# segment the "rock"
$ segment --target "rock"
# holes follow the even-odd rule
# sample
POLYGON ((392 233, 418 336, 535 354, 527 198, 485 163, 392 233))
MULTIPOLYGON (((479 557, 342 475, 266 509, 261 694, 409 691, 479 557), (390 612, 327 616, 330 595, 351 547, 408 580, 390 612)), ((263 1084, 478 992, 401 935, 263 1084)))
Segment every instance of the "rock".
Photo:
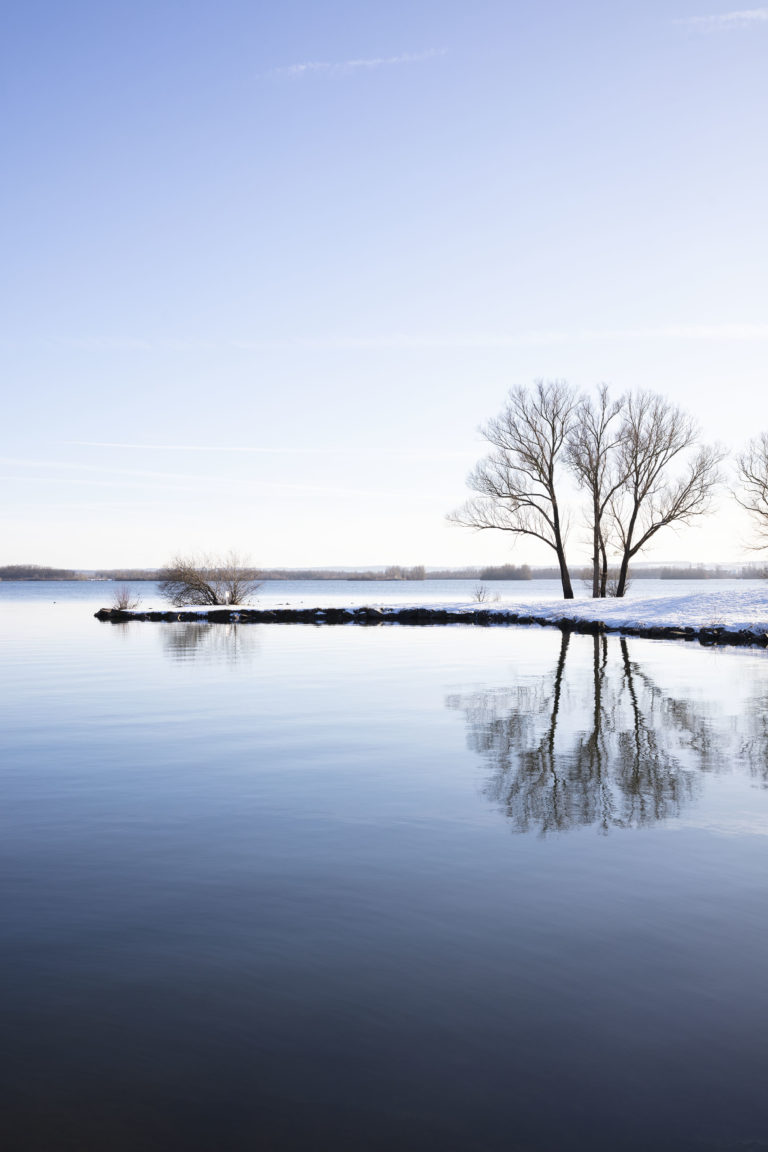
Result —
POLYGON ((133 611, 114 608, 101 608, 94 614, 97 620, 120 624, 132 621, 222 623, 252 623, 332 625, 351 624, 374 626, 382 623, 423 626, 462 624, 481 626, 534 625, 589 635, 599 635, 611 632, 652 639, 697 640, 704 646, 755 646, 768 649, 768 634, 749 630, 729 631, 720 625, 696 629, 690 626, 612 625, 600 620, 580 620, 574 617, 541 617, 483 608, 448 609, 437 607, 384 608, 372 606, 357 607, 249 609, 221 606, 202 611, 169 610, 133 611))

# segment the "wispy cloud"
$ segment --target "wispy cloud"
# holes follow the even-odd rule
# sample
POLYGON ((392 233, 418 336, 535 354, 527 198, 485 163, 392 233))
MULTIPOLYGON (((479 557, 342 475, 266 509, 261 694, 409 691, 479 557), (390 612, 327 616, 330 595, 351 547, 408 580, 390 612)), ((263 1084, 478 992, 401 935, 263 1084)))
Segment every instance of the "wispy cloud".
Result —
POLYGON ((768 25, 768 7, 738 10, 722 13, 689 17, 676 20, 676 23, 706 30, 732 30, 749 28, 764 24, 768 25))
MULTIPOLYGON (((455 451, 433 452, 398 450, 372 451, 369 446, 365 448, 333 447, 314 447, 302 448, 290 446, 280 447, 190 444, 166 444, 69 440, 62 443, 72 446, 129 450, 175 452, 241 454, 280 456, 301 455, 337 457, 392 457, 436 460, 462 458, 466 453, 455 451)), ((130 475, 154 475, 151 473, 125 472, 130 475)))
MULTIPOLYGON (((303 336, 200 341, 162 340, 145 344, 125 342, 124 348, 148 348, 155 352, 176 352, 199 351, 204 348, 213 352, 263 353, 272 352, 357 352, 378 351, 407 352, 473 349, 484 350, 561 345, 578 343, 668 340, 739 342, 768 342, 768 323, 736 322, 715 324, 678 323, 640 328, 561 328, 515 329, 507 331, 421 332, 377 332, 349 335, 340 333, 317 337, 303 336)), ((197 451, 217 451, 216 446, 198 446, 197 451)), ((290 450, 259 448, 263 452, 290 450)), ((104 447, 116 446, 105 441, 104 447)), ((172 449, 173 445, 156 445, 172 449)), ((256 451, 249 447, 241 451, 256 451)), ((293 449, 302 452, 315 450, 293 449)))
POLYGON ((693 342, 726 342, 747 343, 768 341, 768 324, 740 323, 708 324, 683 324, 679 323, 656 327, 629 329, 593 330, 584 330, 578 333, 577 338, 586 342, 599 342, 604 341, 621 342, 628 341, 651 342, 659 340, 667 340, 693 342))
POLYGON ((435 48, 413 53, 403 53, 395 56, 364 58, 355 58, 344 61, 310 61, 277 67, 268 71, 265 75, 275 77, 280 76, 297 78, 313 74, 344 74, 362 71, 371 71, 392 66, 424 62, 445 55, 448 50, 444 48, 435 48))
MULTIPOLYGON (((136 479, 153 481, 181 481, 198 479, 196 475, 189 473, 177 473, 165 471, 127 469, 106 465, 53 460, 30 459, 6 456, 0 456, 0 464, 22 469, 47 472, 80 473, 106 475, 114 475, 136 479)), ((25 479, 30 478, 27 472, 25 479)))
POLYGON ((408 333, 375 334, 359 336, 333 336, 322 339, 300 339, 293 345, 320 351, 389 351, 398 352, 444 350, 485 350, 607 342, 650 342, 660 340, 744 342, 768 342, 768 323, 735 323, 717 324, 686 324, 680 323, 640 328, 523 329, 504 332, 408 333))
POLYGON ((75 337, 65 340, 66 345, 76 351, 106 351, 110 352, 121 351, 143 351, 148 350, 152 347, 151 342, 145 339, 130 338, 130 337, 112 339, 108 338, 82 338, 75 337))
POLYGON ((302 455, 338 455, 344 449, 324 448, 266 447, 254 446, 187 444, 168 444, 70 440, 62 442, 67 445, 85 447, 193 452, 206 453, 237 453, 279 455, 291 454, 302 455))
MULTIPOLYGON (((144 481, 122 481, 89 479, 79 477, 68 480, 68 487, 129 490, 148 490, 156 493, 161 490, 156 482, 144 481)), ((166 484, 162 486, 162 490, 169 493, 173 492, 198 493, 200 489, 200 481, 193 485, 166 484)), ((35 484, 47 487, 51 484, 50 479, 38 476, 24 477, 24 489, 35 484)), ((10 483, 19 481, 18 475, 0 476, 2 483, 10 483)))

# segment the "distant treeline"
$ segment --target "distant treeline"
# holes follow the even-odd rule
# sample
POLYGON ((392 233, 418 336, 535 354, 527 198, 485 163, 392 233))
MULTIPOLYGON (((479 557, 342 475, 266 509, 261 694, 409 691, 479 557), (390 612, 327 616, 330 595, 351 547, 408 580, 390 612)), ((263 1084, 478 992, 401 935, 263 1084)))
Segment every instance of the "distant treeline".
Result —
POLYGON ((418 581, 426 579, 426 570, 424 566, 404 567, 394 565, 386 568, 381 572, 370 572, 348 573, 341 579, 366 580, 414 580, 418 581))
MULTIPOLYGON (((768 577, 768 568, 758 564, 748 564, 741 567, 728 568, 720 565, 709 567, 704 565, 688 566, 660 565, 645 565, 631 569, 631 577, 633 581, 647 579, 681 580, 732 579, 762 579, 768 577)), ((521 571, 530 571, 530 576, 503 575, 496 577, 491 575, 491 571, 506 572, 506 567, 499 569, 483 569, 478 574, 481 579, 560 579, 560 573, 557 567, 536 567, 529 569, 527 565, 523 565, 521 571)), ((592 580, 591 569, 583 568, 578 574, 580 579, 592 580)))
MULTIPOLYGON (((507 564, 496 566, 439 569, 420 566, 407 567, 396 565, 370 570, 291 568, 252 570, 245 572, 249 578, 265 581, 318 581, 322 580, 355 581, 441 580, 522 581, 559 578, 559 569, 553 566, 532 567, 528 564, 516 565, 507 564)), ((0 581, 63 580, 107 580, 120 582, 141 581, 158 581, 161 571, 154 569, 124 568, 86 572, 27 564, 0 566, 0 581)), ((671 580, 751 579, 768 577, 768 569, 757 563, 737 568, 700 565, 687 567, 668 565, 644 565, 632 571, 632 580, 654 579, 671 580)), ((591 572, 586 568, 579 574, 582 579, 591 578, 591 572)))
MULTIPOLYGON (((268 581, 355 580, 362 581, 401 580, 423 580, 428 577, 424 566, 411 567, 391 566, 385 569, 366 570, 296 568, 244 569, 244 574, 247 578, 268 581)), ((160 570, 142 569, 117 569, 115 570, 101 570, 93 574, 93 578, 97 579, 117 581, 155 581, 161 578, 160 570)), ((472 569, 471 575, 476 575, 476 570, 472 569)))
POLYGON ((392 581, 405 580, 412 581, 457 579, 520 580, 528 580, 532 578, 531 570, 528 565, 517 566, 511 565, 484 568, 472 567, 457 569, 428 569, 424 566, 404 567, 395 565, 382 569, 364 570, 266 569, 257 574, 259 579, 266 580, 336 580, 359 581, 392 581))
POLYGON ((659 579, 678 579, 701 580, 722 578, 723 574, 722 570, 719 566, 714 569, 708 568, 702 565, 698 565, 689 569, 679 569, 671 567, 662 567, 659 572, 659 579))
POLYGON ((479 578, 483 580, 505 580, 509 581, 530 580, 534 577, 530 565, 525 564, 520 566, 514 565, 504 565, 500 566, 483 568, 479 574, 479 578))
MULTIPOLYGON (((653 579, 674 580, 740 579, 745 578, 756 578, 761 576, 762 572, 753 567, 746 567, 738 569, 728 569, 721 566, 708 567, 704 565, 697 565, 689 567, 644 565, 631 571, 632 580, 653 579)), ((591 570, 585 569, 583 573, 584 578, 591 579, 591 570)))
POLYGON ((124 582, 131 581, 157 581, 159 577, 159 571, 155 569, 118 569, 114 570, 100 570, 93 573, 90 578, 97 580, 111 580, 124 582))
POLYGON ((68 580, 83 579, 76 572, 72 570, 32 565, 9 565, 0 567, 0 581, 25 581, 68 580))

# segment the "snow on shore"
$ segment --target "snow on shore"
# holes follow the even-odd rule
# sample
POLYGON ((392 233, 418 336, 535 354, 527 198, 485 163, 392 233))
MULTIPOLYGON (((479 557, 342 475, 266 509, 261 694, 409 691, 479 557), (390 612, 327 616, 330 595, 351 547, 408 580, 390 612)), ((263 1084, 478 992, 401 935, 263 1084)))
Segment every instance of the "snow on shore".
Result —
POLYGON ((616 628, 627 627, 702 628, 721 627, 728 631, 768 632, 768 583, 764 588, 733 591, 707 591, 684 595, 626 599, 576 599, 569 601, 547 599, 477 605, 492 610, 498 609, 549 620, 599 621, 616 628))
MULTIPOLYGON (((479 610, 506 615, 513 613, 523 617, 546 621, 601 622, 613 629, 630 628, 692 628, 696 630, 718 628, 731 632, 749 631, 759 634, 768 633, 768 583, 757 588, 740 590, 704 591, 683 595, 625 599, 601 599, 581 598, 570 600, 548 598, 517 600, 506 598, 502 600, 476 603, 465 600, 432 602, 427 599, 406 603, 391 604, 371 602, 367 607, 380 609, 384 615, 423 608, 432 611, 470 614, 479 610)), ((338 603, 332 607, 321 603, 312 604, 290 605, 290 610, 335 611, 344 606, 338 603)), ((183 612, 204 615, 216 609, 206 608, 184 608, 183 612)), ((355 608, 349 607, 346 611, 355 612, 355 608)), ((258 601, 253 607, 259 609, 258 601)))

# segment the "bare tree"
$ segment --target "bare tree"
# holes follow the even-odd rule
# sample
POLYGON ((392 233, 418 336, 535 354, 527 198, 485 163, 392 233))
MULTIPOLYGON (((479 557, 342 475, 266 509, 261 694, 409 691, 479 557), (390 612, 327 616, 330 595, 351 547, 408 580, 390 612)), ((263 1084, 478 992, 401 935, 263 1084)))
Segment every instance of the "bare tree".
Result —
POLYGON ((627 478, 620 465, 619 450, 625 433, 620 419, 626 404, 625 396, 612 401, 607 385, 599 385, 595 401, 587 396, 579 403, 567 445, 567 461, 580 487, 586 490, 589 496, 592 543, 592 598, 606 597, 608 582, 608 564, 606 530, 606 517, 611 501, 627 478))
POLYGON ((679 457, 695 446, 697 429, 693 419, 659 395, 643 391, 629 397, 624 410, 620 443, 617 449, 618 470, 626 479, 610 500, 610 517, 620 547, 621 559, 616 595, 622 597, 626 588, 629 563, 660 529, 673 524, 686 524, 709 509, 712 488, 721 480, 719 467, 725 453, 717 447, 701 446, 685 465, 683 474, 675 478, 670 476, 670 468, 679 457))
POLYGON ((538 539, 554 550, 557 556, 564 598, 573 599, 573 591, 565 554, 565 530, 556 489, 559 467, 564 458, 565 446, 574 425, 579 396, 563 381, 538 380, 531 390, 517 388, 510 391, 506 406, 481 432, 493 448, 492 454, 478 464, 468 479, 468 486, 480 495, 448 516, 451 522, 481 530, 495 529, 538 539))
POLYGON ((758 542, 755 547, 759 549, 768 547, 768 432, 763 432, 749 443, 744 451, 739 454, 736 459, 737 475, 743 491, 734 493, 737 502, 751 514, 756 523, 758 542))
POLYGON ((251 599, 260 586, 253 572, 235 552, 229 552, 225 558, 213 559, 208 557, 176 556, 168 567, 160 571, 160 593, 175 606, 210 606, 244 604, 251 599))

